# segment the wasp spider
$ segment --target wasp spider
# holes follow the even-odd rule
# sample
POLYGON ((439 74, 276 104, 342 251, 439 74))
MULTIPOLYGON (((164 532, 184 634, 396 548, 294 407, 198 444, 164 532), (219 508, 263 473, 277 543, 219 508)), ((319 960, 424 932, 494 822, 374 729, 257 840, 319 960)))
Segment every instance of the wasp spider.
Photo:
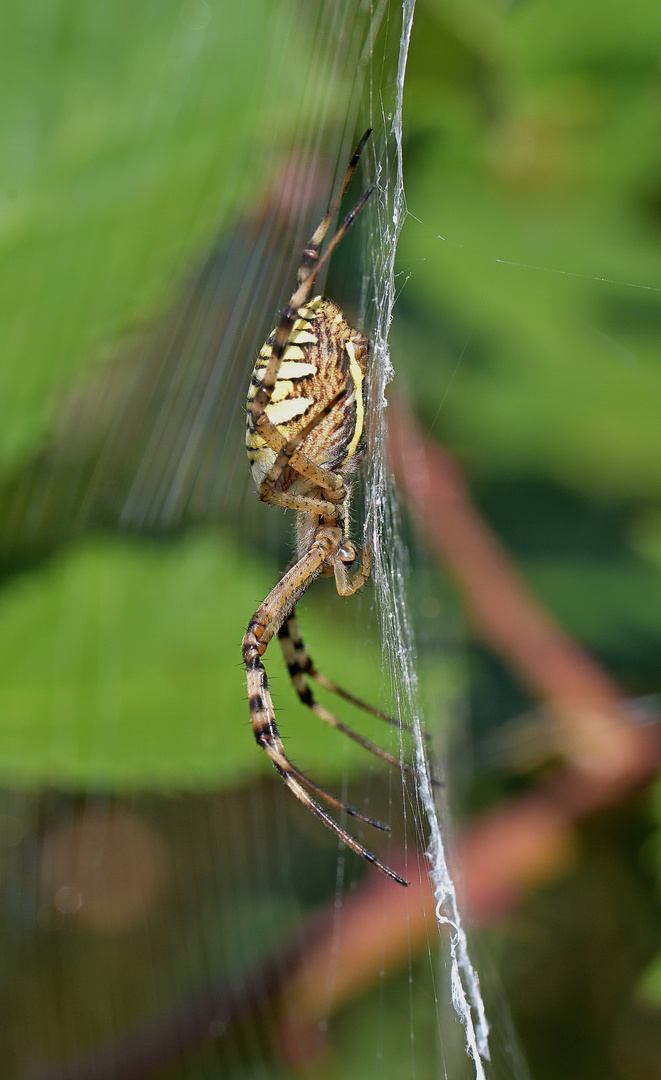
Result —
POLYGON ((337 230, 320 258, 320 248, 370 135, 369 129, 358 144, 339 190, 303 253, 295 290, 259 355, 252 374, 247 401, 246 447, 253 475, 261 500, 297 511, 297 559, 253 615, 243 641, 251 721, 257 743, 265 750, 286 784, 299 800, 352 849, 402 885, 408 884, 347 832, 320 806, 320 801, 387 832, 389 827, 364 815, 321 789, 289 762, 277 725, 262 658, 272 637, 277 633, 297 695, 318 717, 390 763, 399 766, 398 760, 349 728, 314 700, 307 678, 382 719, 391 719, 335 685, 315 668, 302 642, 294 612, 295 606, 315 578, 334 576, 339 595, 350 596, 367 582, 371 568, 371 551, 363 544, 359 567, 349 574, 357 559, 357 550, 347 534, 351 480, 363 451, 364 383, 370 344, 367 338, 351 327, 338 307, 324 295, 311 296, 316 277, 357 216, 373 190, 368 189, 337 230))

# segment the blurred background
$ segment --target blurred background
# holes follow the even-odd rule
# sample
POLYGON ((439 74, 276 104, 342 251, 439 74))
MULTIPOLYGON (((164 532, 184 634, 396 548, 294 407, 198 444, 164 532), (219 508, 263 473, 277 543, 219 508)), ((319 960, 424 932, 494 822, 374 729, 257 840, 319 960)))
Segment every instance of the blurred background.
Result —
MULTIPOLYGON (((0 1052, 6 1075, 26 1080, 129 1078, 473 1076, 446 1010, 442 953, 426 883, 424 831, 412 786, 304 713, 274 646, 266 661, 287 750, 319 783, 393 827, 385 843, 359 828, 356 834, 412 881, 406 893, 362 865, 286 795, 252 739, 239 648, 245 625, 291 558, 292 522, 254 496, 243 449, 244 398, 254 356, 291 292, 301 251, 366 124, 375 129, 346 205, 376 181, 374 204, 336 252, 324 290, 370 331, 383 284, 375 278, 394 173, 390 128, 400 36, 400 5, 321 0, 7 1, 0 11, 0 412, 0 940, 0 1052)), ((398 249, 388 458, 401 490, 406 582, 426 724, 444 776, 450 850, 493 1027, 491 1077, 650 1080, 661 1077, 661 756, 657 732, 661 670, 661 8, 653 2, 417 0, 404 94, 404 168, 408 213, 398 249)), ((350 692, 393 710, 373 587, 344 601, 322 582, 300 604, 301 627, 317 665, 350 692)), ((347 723, 397 753, 399 736, 347 704, 327 701, 347 723)))

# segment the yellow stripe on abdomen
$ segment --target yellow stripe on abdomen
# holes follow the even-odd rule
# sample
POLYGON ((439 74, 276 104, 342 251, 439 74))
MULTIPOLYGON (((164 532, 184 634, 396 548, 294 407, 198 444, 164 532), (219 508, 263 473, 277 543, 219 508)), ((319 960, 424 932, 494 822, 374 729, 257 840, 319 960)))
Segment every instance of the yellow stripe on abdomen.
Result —
POLYGON ((362 387, 364 376, 363 372, 356 359, 354 343, 349 341, 345 344, 350 363, 350 373, 354 383, 356 406, 356 421, 353 436, 347 449, 346 460, 350 459, 355 452, 363 432, 364 420, 364 407, 362 387))
POLYGON ((302 415, 313 402, 313 398, 298 397, 293 398, 287 398, 281 401, 269 403, 265 409, 266 414, 271 423, 276 426, 283 425, 302 415))

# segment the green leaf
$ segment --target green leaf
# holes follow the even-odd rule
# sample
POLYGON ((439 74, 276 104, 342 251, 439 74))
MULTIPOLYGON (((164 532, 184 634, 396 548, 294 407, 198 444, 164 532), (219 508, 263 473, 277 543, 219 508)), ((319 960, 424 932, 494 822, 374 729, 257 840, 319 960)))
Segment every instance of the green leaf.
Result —
MULTIPOLYGON (((256 745, 251 731, 240 645, 247 621, 277 579, 226 534, 207 532, 171 543, 90 541, 75 546, 38 572, 14 578, 0 598, 0 772, 6 783, 47 783, 83 789, 195 788, 238 784, 271 765, 256 745)), ((306 597, 301 606, 301 629, 320 668, 358 695, 383 706, 381 666, 376 647, 363 639, 364 622, 355 618, 360 605, 356 598, 339 599, 330 581, 321 607, 324 582, 319 582, 317 604, 306 597)), ((294 761, 320 779, 342 775, 346 769, 368 767, 373 760, 369 754, 319 721, 301 704, 292 689, 275 641, 265 656, 279 722, 294 761)), ((386 747, 398 734, 384 724, 337 700, 328 706, 386 747)))

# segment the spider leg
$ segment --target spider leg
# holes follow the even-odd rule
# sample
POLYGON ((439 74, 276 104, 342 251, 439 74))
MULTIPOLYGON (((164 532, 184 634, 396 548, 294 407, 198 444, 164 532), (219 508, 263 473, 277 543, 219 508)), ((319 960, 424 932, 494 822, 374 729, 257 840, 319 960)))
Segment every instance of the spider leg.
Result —
MULTIPOLYGON (((342 596, 352 595, 366 583, 371 574, 373 558, 372 551, 368 544, 364 542, 362 552, 362 563, 359 569, 350 577, 345 563, 339 559, 334 562, 334 572, 338 594, 342 596)), ((318 672, 314 674, 308 673, 321 685, 336 693, 341 697, 404 731, 414 733, 414 728, 366 704, 335 685, 322 674, 318 672)), ((423 739, 428 740, 430 737, 427 732, 422 732, 423 739)), ((439 783, 432 777, 432 784, 439 783)))
MULTIPOLYGON (((339 503, 346 494, 342 479, 339 475, 316 465, 298 451, 298 447, 316 426, 327 416, 346 393, 344 387, 286 442, 282 436, 264 413, 259 425, 259 433, 273 450, 277 450, 277 456, 267 475, 260 486, 259 496, 262 501, 276 502, 275 497, 285 471, 289 466, 324 490, 335 492, 339 503)), ((327 516, 338 516, 337 504, 311 497, 314 505, 304 507, 327 516)), ((299 504, 295 509, 304 509, 299 504)))
POLYGON ((304 675, 314 680, 318 685, 364 711, 401 730, 412 734, 412 727, 378 709, 340 687, 317 669, 309 654, 301 636, 295 612, 292 612, 283 623, 278 634, 284 657, 291 677, 304 675))
POLYGON ((324 217, 306 245, 298 273, 298 285, 308 278, 312 269, 318 258, 318 252, 330 226, 332 220, 337 212, 354 173, 365 145, 371 134, 372 129, 368 128, 359 142, 350 161, 342 184, 329 205, 324 217))
MULTIPOLYGON (((369 580, 372 566, 372 550, 367 544, 363 544, 361 565, 350 578, 345 562, 339 558, 334 561, 333 566, 337 591, 340 596, 350 596, 360 589, 369 580)), ((355 550, 351 544, 352 551, 355 550)))
POLYGON ((312 513, 329 517, 337 515, 337 506, 313 495, 295 495, 285 492, 274 491, 267 500, 270 504, 306 513, 312 513))
POLYGON ((277 725, 267 677, 262 658, 270 641, 311 583, 320 573, 324 562, 338 543, 337 529, 331 527, 315 540, 310 549, 284 576, 267 597, 251 620, 243 640, 243 657, 246 668, 251 721, 257 743, 267 754, 293 794, 349 847, 394 880, 403 885, 409 884, 338 825, 326 812, 304 787, 305 782, 318 794, 349 813, 353 810, 328 796, 304 777, 291 763, 287 757, 277 725))
POLYGON ((253 422, 256 428, 260 427, 260 420, 270 402, 286 348, 287 342, 299 308, 310 296, 314 282, 318 274, 355 220, 373 190, 369 188, 363 195, 351 212, 347 215, 322 254, 310 271, 309 275, 299 284, 286 307, 282 311, 272 339, 270 358, 264 372, 261 383, 253 398, 250 409, 253 422))
POLYGON ((387 832, 391 831, 390 826, 378 820, 368 816, 338 799, 327 792, 313 782, 290 762, 288 762, 289 772, 303 784, 308 789, 313 792, 322 800, 353 817, 366 823, 382 831, 387 832))
MULTIPOLYGON (((308 664, 314 669, 305 649, 296 620, 291 611, 278 632, 280 643, 292 682, 301 702, 309 708, 322 720, 380 758, 404 772, 417 775, 415 768, 395 757, 345 724, 317 702, 306 680, 305 675, 313 677, 308 664), (296 639, 292 638, 290 631, 292 624, 295 629, 296 639)), ((347 694, 340 695, 384 719, 392 719, 347 694)), ((325 685, 321 680, 317 680, 321 685, 325 685)))
POLYGON ((365 204, 374 191, 374 187, 370 187, 364 193, 353 208, 346 216, 329 242, 323 253, 318 259, 308 275, 300 284, 290 300, 290 306, 296 310, 310 295, 312 287, 319 273, 356 219, 365 204))
POLYGON ((338 838, 357 854, 361 856, 381 870, 384 874, 402 886, 408 886, 408 882, 388 866, 380 861, 377 857, 338 825, 308 793, 294 777, 274 762, 277 770, 281 773, 283 779, 289 788, 306 807, 322 820, 325 825, 338 836, 338 838))
POLYGON ((358 144, 350 161, 342 184, 330 204, 324 217, 310 239, 303 253, 297 277, 297 287, 281 314, 273 336, 270 359, 264 371, 261 384, 252 401, 251 412, 253 423, 257 427, 271 399, 286 348, 287 342, 299 308, 310 297, 314 283, 320 271, 353 223, 373 191, 371 187, 366 190, 352 210, 344 219, 329 243, 323 255, 319 258, 319 250, 354 173, 364 147, 371 133, 371 128, 366 130, 358 144))

